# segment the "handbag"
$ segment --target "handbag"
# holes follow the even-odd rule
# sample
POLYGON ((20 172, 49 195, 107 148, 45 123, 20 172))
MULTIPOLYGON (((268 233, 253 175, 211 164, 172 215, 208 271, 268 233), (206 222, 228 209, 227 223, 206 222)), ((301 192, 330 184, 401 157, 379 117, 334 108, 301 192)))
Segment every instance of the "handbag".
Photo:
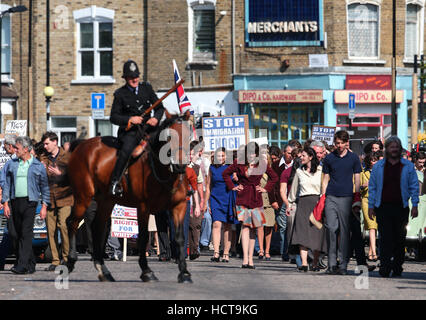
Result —
POLYGON ((316 227, 320 230, 323 226, 322 220, 324 211, 326 195, 324 194, 323 194, 318 201, 309 217, 309 221, 316 227))

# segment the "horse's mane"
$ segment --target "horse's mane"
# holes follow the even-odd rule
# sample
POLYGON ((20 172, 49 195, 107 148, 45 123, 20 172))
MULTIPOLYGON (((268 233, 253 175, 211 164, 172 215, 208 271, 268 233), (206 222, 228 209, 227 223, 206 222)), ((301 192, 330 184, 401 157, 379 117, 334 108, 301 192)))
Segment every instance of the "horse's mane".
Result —
POLYGON ((152 133, 150 139, 150 143, 151 145, 155 145, 159 143, 159 142, 158 138, 161 131, 169 127, 177 120, 183 117, 176 114, 172 114, 170 118, 165 118, 165 119, 159 126, 156 131, 152 133))

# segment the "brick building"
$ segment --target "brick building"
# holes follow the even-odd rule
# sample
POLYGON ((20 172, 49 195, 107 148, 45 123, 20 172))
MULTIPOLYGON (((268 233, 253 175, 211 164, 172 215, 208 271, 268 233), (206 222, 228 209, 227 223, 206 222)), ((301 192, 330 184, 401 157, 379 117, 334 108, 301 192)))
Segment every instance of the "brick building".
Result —
MULTIPOLYGON (((142 73, 141 78, 150 82, 160 95, 173 85, 172 59, 176 60, 181 76, 186 80, 185 87, 196 114, 249 114, 250 129, 269 129, 268 142, 282 146, 291 137, 304 140, 310 136, 313 124, 342 127, 347 126, 347 100, 350 90, 355 91, 360 98, 368 90, 380 91, 383 101, 368 100, 357 102, 357 118, 362 119, 355 128, 355 138, 384 137, 389 135, 390 104, 387 99, 389 89, 387 82, 391 71, 392 45, 392 0, 347 0, 343 1, 321 0, 286 1, 238 0, 147 0, 101 1, 23 0, 16 4, 27 6, 28 11, 3 18, 3 59, 2 84, 10 90, 2 90, 2 129, 7 119, 29 119, 29 135, 38 140, 47 127, 60 133, 62 142, 76 137, 86 138, 99 134, 113 134, 114 130, 108 120, 114 91, 124 83, 121 77, 123 63, 130 57, 137 62, 142 73), (105 94, 105 119, 92 120, 91 97, 92 92, 105 94), (46 100, 42 90, 49 84, 55 91, 50 104, 50 121, 46 122, 46 100), (265 95, 269 100, 246 100, 250 93, 265 95), (47 56, 47 18, 49 18, 50 50, 47 56), (375 85, 367 84, 374 77, 384 82, 375 85)), ((396 19, 397 41, 396 47, 397 83, 400 97, 398 103, 398 133, 406 145, 411 101, 411 77, 414 54, 422 54, 424 45, 424 0, 397 1, 396 19)), ((169 111, 177 111, 176 97, 172 94, 164 102, 169 111)), ((17 1, 2 1, 2 11, 14 5, 17 1)))

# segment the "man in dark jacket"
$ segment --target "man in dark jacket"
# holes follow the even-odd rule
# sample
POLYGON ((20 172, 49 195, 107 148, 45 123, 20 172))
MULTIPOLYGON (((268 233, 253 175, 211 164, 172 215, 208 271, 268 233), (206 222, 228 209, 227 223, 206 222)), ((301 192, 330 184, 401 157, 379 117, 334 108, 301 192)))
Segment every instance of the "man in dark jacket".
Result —
POLYGON ((110 194, 114 195, 121 196, 122 192, 120 184, 120 180, 129 160, 131 153, 144 137, 145 133, 152 132, 153 128, 157 126, 163 116, 164 108, 162 104, 159 104, 154 111, 154 116, 152 117, 148 114, 142 117, 143 112, 159 99, 148 82, 139 83, 139 77, 140 73, 137 65, 133 60, 129 60, 124 64, 122 77, 127 82, 124 86, 115 91, 110 120, 114 124, 120 126, 118 133, 118 137, 121 145, 117 160, 111 178, 110 194), (127 125, 131 125, 130 130, 126 131, 127 125))

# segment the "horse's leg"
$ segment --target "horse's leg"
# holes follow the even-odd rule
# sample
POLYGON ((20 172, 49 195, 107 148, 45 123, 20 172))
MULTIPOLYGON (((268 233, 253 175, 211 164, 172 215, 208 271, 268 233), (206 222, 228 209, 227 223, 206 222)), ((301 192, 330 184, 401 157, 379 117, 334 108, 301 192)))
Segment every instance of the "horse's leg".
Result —
POLYGON ((185 258, 185 252, 186 248, 184 246, 184 220, 187 209, 187 201, 181 201, 177 206, 173 208, 173 218, 175 226, 175 240, 178 246, 178 250, 179 254, 178 261, 179 270, 180 272, 178 276, 178 283, 192 283, 191 276, 187 269, 185 258))
POLYGON ((143 282, 158 281, 158 278, 154 274, 154 273, 148 266, 146 255, 146 247, 149 239, 148 224, 149 214, 146 209, 144 205, 140 205, 138 212, 138 220, 139 232, 138 239, 139 259, 139 263, 141 270, 142 268, 142 273, 140 277, 143 282))
POLYGON ((98 206, 98 210, 94 220, 92 224, 93 246, 93 255, 94 265, 98 273, 98 279, 103 282, 104 281, 109 281, 111 282, 115 281, 110 272, 104 263, 104 257, 105 249, 107 238, 107 234, 109 222, 110 215, 114 206, 107 203, 105 199, 97 201, 98 206))
POLYGON ((78 230, 78 226, 80 222, 84 217, 86 211, 90 204, 90 198, 86 198, 82 199, 76 199, 71 215, 68 217, 67 221, 69 241, 70 248, 69 249, 69 254, 67 264, 68 272, 71 273, 75 266, 75 264, 78 258, 76 247, 76 234, 78 230))

